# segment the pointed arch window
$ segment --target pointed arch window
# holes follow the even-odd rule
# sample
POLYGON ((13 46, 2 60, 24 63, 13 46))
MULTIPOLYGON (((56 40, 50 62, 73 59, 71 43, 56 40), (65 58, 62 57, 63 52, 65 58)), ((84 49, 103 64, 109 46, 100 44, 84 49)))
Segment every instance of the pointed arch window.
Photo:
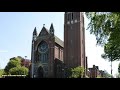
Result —
POLYGON ((67 21, 70 21, 71 19, 71 13, 68 13, 67 16, 67 21))
POLYGON ((39 59, 41 63, 48 63, 48 50, 49 52, 48 48, 48 44, 44 41, 42 41, 39 46, 38 49, 40 56, 39 54, 39 59))
POLYGON ((48 52, 44 53, 42 53, 39 55, 39 59, 41 63, 48 63, 48 52))
POLYGON ((71 15, 71 20, 75 19, 72 17, 74 17, 72 12, 71 15))

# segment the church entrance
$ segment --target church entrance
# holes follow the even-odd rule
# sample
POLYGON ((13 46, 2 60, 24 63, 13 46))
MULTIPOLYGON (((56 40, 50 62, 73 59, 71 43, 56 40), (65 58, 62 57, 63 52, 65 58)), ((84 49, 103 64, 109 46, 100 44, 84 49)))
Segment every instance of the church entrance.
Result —
POLYGON ((42 67, 40 66, 37 71, 37 77, 39 78, 43 78, 43 76, 44 72, 42 67))

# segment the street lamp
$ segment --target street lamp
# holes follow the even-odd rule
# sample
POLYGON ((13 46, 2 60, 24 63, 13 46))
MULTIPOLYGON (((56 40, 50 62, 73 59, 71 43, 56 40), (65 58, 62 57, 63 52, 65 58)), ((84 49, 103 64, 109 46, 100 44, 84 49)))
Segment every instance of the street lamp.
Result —
POLYGON ((24 63, 24 67, 25 65, 27 56, 25 56, 24 63))
MULTIPOLYGON (((24 66, 25 68, 26 60, 27 56, 25 56, 24 62, 24 66)), ((24 76, 25 74, 25 69, 24 71, 24 76)))

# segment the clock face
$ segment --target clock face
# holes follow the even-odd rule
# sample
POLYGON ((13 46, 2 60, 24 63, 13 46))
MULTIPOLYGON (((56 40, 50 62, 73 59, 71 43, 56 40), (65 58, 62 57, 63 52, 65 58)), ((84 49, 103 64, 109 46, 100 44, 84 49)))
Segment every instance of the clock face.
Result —
POLYGON ((48 49, 48 44, 47 43, 43 41, 43 43, 42 41, 38 49, 40 51, 38 52, 45 53, 48 49))

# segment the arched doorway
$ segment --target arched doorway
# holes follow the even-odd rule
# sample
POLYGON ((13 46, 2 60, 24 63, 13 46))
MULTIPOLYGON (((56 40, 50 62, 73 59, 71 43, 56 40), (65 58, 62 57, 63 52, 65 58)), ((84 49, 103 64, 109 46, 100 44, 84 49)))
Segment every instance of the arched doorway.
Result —
POLYGON ((44 71, 42 67, 40 66, 37 71, 37 77, 39 78, 43 78, 44 71))

